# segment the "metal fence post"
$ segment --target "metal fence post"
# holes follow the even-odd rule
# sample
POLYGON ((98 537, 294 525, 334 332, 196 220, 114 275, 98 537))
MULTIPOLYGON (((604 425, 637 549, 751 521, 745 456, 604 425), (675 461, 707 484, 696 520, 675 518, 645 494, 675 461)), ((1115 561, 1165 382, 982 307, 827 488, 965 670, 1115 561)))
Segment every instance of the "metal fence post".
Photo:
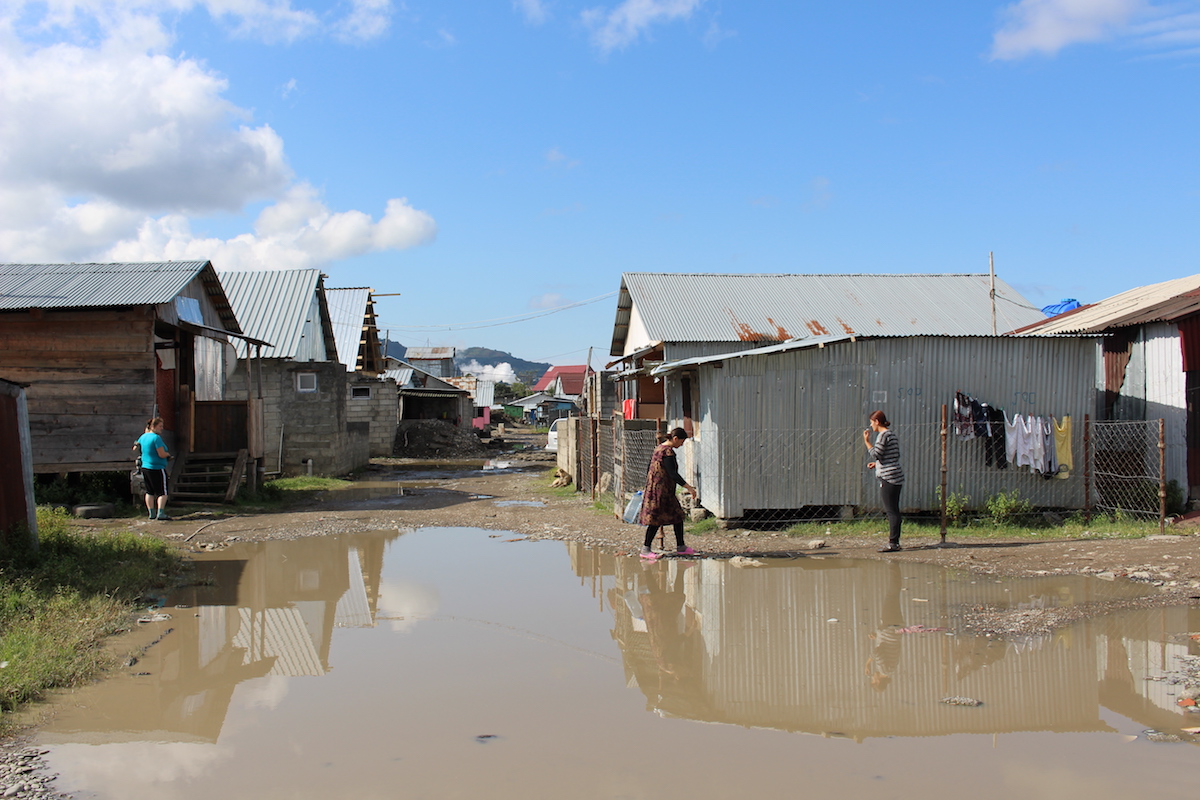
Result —
POLYGON ((1158 443, 1159 453, 1159 512, 1160 534, 1164 533, 1165 529, 1166 507, 1165 435, 1165 419, 1159 418, 1159 439, 1158 443))
POLYGON ((1084 450, 1084 516, 1085 524, 1090 524, 1091 514, 1091 497, 1090 493, 1091 485, 1091 424, 1090 415, 1084 414, 1084 434, 1083 438, 1084 450))
POLYGON ((945 545, 947 533, 947 484, 948 462, 948 409, 947 404, 942 404, 941 409, 940 443, 941 457, 941 481, 940 504, 940 545, 945 545))

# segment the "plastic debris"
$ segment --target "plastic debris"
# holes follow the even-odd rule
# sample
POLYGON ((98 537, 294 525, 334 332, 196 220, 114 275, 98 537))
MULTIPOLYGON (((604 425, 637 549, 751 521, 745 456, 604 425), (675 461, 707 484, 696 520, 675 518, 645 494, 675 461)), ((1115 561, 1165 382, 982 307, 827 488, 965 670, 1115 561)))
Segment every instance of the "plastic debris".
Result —
POLYGON ((940 702, 944 704, 957 706, 976 707, 983 705, 982 701, 972 698, 961 696, 951 696, 943 698, 940 702))

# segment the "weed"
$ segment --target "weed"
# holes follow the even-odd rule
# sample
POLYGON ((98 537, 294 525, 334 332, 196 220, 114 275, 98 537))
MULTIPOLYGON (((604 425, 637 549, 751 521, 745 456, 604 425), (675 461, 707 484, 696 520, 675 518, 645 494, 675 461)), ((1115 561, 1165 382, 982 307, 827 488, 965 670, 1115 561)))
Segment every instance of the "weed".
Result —
POLYGON ((1027 500, 1020 498, 1018 489, 1014 489, 1009 492, 1002 491, 988 498, 985 504, 986 510, 992 521, 998 525, 1013 525, 1021 521, 1032 512, 1032 503, 1027 500))
MULTIPOLYGON (((946 517, 948 524, 957 527, 962 527, 969 523, 969 514, 971 503, 971 498, 966 493, 950 491, 946 498, 946 517)), ((941 486, 936 488, 936 495, 940 506, 941 498, 941 486)))

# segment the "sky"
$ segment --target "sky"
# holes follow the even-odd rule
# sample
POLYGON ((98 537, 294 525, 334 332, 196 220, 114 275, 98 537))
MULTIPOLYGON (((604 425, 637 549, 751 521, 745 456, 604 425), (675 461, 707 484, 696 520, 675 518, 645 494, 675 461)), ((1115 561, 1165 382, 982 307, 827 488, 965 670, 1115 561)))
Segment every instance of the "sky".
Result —
POLYGON ((210 260, 220 269, 320 268, 332 287, 368 286, 376 290, 380 329, 407 346, 482 346, 556 364, 607 363, 622 272, 815 273, 986 273, 993 252, 997 274, 1038 307, 1071 298, 1090 303, 1138 286, 1200 272, 1200 0, 1104 0, 768 2, 761 0, 164 0, 0 0, 0 262, 210 260))

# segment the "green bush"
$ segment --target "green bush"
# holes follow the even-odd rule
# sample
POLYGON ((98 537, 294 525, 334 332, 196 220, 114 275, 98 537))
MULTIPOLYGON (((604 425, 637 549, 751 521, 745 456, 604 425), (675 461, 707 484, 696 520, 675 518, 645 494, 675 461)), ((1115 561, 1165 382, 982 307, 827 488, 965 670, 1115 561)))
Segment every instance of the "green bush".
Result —
POLYGON ((1021 521, 1032 512, 1032 503, 1019 497, 1019 490, 1014 489, 1010 492, 1001 492, 988 498, 985 505, 986 511, 994 523, 1001 525, 1012 525, 1021 521))
MULTIPOLYGON (((971 505, 971 498, 966 493, 950 491, 946 498, 946 515, 947 523, 956 527, 964 527, 969 521, 969 513, 971 505)), ((937 487, 936 496, 940 506, 941 500, 941 487, 937 487)))

